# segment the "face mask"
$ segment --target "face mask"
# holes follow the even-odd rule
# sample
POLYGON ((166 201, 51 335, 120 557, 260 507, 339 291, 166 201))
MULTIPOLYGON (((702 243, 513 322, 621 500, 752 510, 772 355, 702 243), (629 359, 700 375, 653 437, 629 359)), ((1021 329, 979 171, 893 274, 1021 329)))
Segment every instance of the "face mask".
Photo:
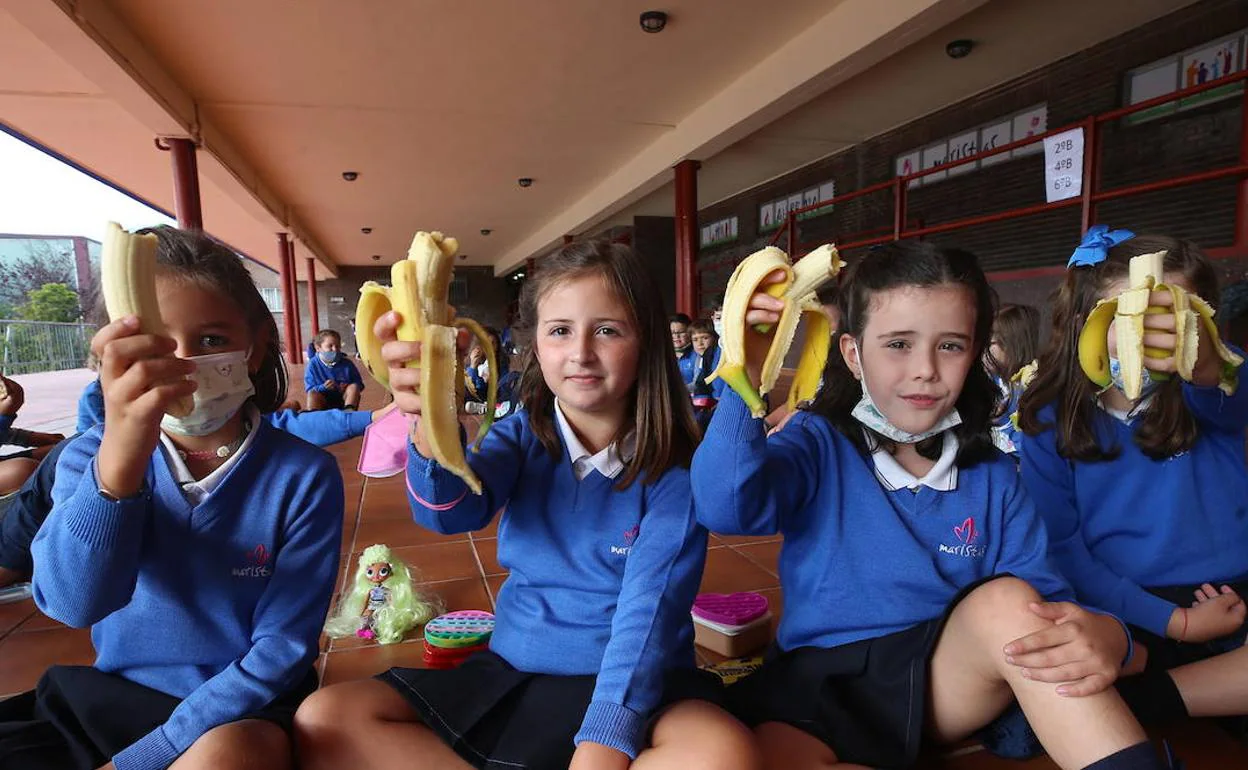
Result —
POLYGON ((321 351, 317 353, 319 357, 325 364, 330 365, 337 363, 341 356, 340 351, 321 351))
POLYGON ((722 338, 724 334, 724 325, 722 319, 713 320, 713 327, 716 334, 718 338, 722 338))
MULTIPOLYGON (((1120 361, 1114 357, 1109 358, 1109 368, 1112 382, 1114 386, 1118 388, 1120 392, 1125 392, 1125 383, 1122 374, 1120 361)), ((1145 369, 1143 374, 1140 398, 1141 401, 1146 398, 1156 390, 1161 384, 1161 382, 1153 378, 1150 371, 1145 369)))
POLYGON ((210 434, 218 430, 236 414, 243 404, 255 391, 249 375, 247 362, 251 352, 250 348, 245 351, 238 351, 186 358, 196 364, 196 371, 188 377, 199 385, 193 394, 194 406, 190 414, 180 418, 166 413, 162 418, 161 426, 165 431, 184 436, 201 436, 210 434))
POLYGON ((897 443, 914 444, 941 433, 962 423, 959 412, 954 408, 929 429, 920 433, 911 433, 898 428, 889 421, 871 398, 860 351, 854 341, 853 343, 862 375, 862 397, 851 413, 853 417, 866 427, 897 443))

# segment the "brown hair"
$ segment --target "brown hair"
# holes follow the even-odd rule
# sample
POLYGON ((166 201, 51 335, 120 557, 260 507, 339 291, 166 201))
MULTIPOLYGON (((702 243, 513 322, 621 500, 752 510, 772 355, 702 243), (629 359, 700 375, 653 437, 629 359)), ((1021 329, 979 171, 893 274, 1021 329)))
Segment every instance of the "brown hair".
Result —
POLYGON ((1022 368, 1036 359, 1039 351, 1040 321, 1040 312, 1035 306, 1006 304, 1002 306, 996 316, 993 328, 993 336, 1004 350, 1004 360, 999 361, 990 356, 993 373, 1000 378, 1008 381, 1022 368))
POLYGON ((718 338, 718 336, 715 332, 713 323, 709 320, 705 319, 698 319, 691 322, 688 329, 690 335, 697 333, 706 333, 718 338))
MULTIPOLYGON (((1218 277, 1211 263, 1196 244, 1164 236, 1140 235, 1110 248, 1106 259, 1098 264, 1069 269, 1054 301, 1053 334, 1040 359, 1037 377, 1024 393, 1020 402, 1020 428, 1031 437, 1055 426, 1058 451, 1066 459, 1090 462, 1112 459, 1120 452, 1117 446, 1103 446, 1101 438, 1108 434, 1095 428, 1104 417, 1096 405, 1097 387, 1084 375, 1078 360, 1078 341, 1086 318, 1108 286, 1128 275, 1130 258, 1165 250, 1164 271, 1181 274, 1192 290, 1203 298, 1218 298, 1218 277), (1055 408, 1055 423, 1042 421, 1039 412, 1051 403, 1055 408)), ((1184 402, 1181 380, 1174 377, 1158 386, 1150 406, 1134 426, 1134 443, 1150 458, 1163 459, 1191 449, 1198 435, 1197 423, 1184 402)))
POLYGON ((188 281, 229 298, 242 310, 248 327, 257 340, 268 334, 264 357, 257 371, 250 375, 256 392, 252 399, 261 413, 270 413, 278 410, 286 398, 288 386, 287 371, 281 355, 280 340, 275 321, 246 268, 241 257, 228 248, 200 232, 162 226, 138 231, 158 236, 157 263, 181 280, 188 281))
MULTIPOLYGON (((539 302, 554 288, 567 281, 588 276, 599 276, 628 309, 638 336, 640 353, 636 381, 631 392, 633 406, 617 440, 635 428, 637 436, 636 451, 616 488, 624 489, 644 473, 643 483, 653 483, 672 466, 688 467, 699 438, 690 399, 671 348, 670 331, 658 285, 639 255, 628 246, 599 239, 570 244, 542 260, 533 278, 525 283, 520 298, 518 329, 530 339, 537 327, 539 302)), ((543 377, 534 343, 530 342, 522 360, 519 394, 533 430, 546 449, 556 458, 563 452, 554 418, 554 396, 543 377)))
POLYGON ((323 341, 332 337, 341 345, 342 339, 341 335, 337 331, 330 329, 324 329, 319 331, 315 339, 315 345, 319 348, 323 341))

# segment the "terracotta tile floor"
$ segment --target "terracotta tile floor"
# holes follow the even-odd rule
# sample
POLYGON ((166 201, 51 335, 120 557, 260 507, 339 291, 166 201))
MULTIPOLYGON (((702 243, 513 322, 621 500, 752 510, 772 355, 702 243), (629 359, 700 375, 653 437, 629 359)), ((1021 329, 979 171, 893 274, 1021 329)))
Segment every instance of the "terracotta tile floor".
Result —
MULTIPOLYGON (((438 596, 449 609, 493 609, 493 599, 505 577, 496 560, 496 527, 469 535, 445 536, 423 530, 410 521, 402 479, 365 480, 354 471, 360 443, 358 439, 332 448, 347 482, 347 507, 342 549, 352 568, 362 548, 380 541, 390 545, 419 570, 420 589, 438 596)), ((40 614, 30 601, 0 606, 0 693, 17 693, 33 686, 44 668, 53 663, 90 663, 93 655, 87 630, 68 629, 40 614)), ((777 618, 784 608, 775 569, 780 545, 779 538, 712 537, 702 590, 725 592, 757 589, 769 598, 777 618)), ((393 666, 421 666, 422 643, 418 633, 403 643, 384 647, 356 639, 324 640, 318 667, 324 684, 367 677, 393 666)), ((1165 734, 1177 747, 1189 770, 1222 770, 1248 767, 1248 750, 1211 724, 1191 723, 1165 734)), ((925 760, 923 767, 944 770, 988 770, 992 769, 1047 770, 1057 767, 1046 758, 1023 763, 994 758, 974 743, 925 760)), ((365 406, 374 406, 382 396, 378 387, 366 389, 365 406)), ((715 662, 720 656, 699 649, 701 662, 715 662)), ((300 383, 302 372, 294 371, 291 378, 300 383)))

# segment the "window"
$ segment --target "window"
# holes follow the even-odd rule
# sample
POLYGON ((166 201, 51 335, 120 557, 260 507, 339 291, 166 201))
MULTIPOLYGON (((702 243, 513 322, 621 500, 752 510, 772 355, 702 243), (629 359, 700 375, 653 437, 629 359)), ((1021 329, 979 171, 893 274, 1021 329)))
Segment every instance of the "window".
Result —
POLYGON ((262 287, 260 291, 263 300, 271 312, 276 313, 283 311, 282 295, 278 288, 262 287))

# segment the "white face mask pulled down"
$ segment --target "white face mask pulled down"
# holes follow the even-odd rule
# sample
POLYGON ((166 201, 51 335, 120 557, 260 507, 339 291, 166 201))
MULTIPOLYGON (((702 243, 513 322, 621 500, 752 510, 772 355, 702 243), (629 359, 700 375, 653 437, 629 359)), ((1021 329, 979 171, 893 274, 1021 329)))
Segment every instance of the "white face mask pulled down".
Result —
POLYGON ((871 397, 860 350, 855 339, 853 342, 861 376, 862 397, 850 414, 863 425, 890 440, 904 444, 915 444, 961 424, 962 420, 956 408, 948 412, 929 429, 920 433, 911 433, 892 424, 877 406, 871 397))
POLYGON ((194 407, 188 415, 182 417, 166 414, 161 419, 161 429, 177 435, 198 437, 211 434, 226 424, 255 392, 250 376, 248 365, 251 349, 236 351, 192 357, 185 359, 196 364, 196 371, 187 377, 199 385, 193 395, 194 407))

